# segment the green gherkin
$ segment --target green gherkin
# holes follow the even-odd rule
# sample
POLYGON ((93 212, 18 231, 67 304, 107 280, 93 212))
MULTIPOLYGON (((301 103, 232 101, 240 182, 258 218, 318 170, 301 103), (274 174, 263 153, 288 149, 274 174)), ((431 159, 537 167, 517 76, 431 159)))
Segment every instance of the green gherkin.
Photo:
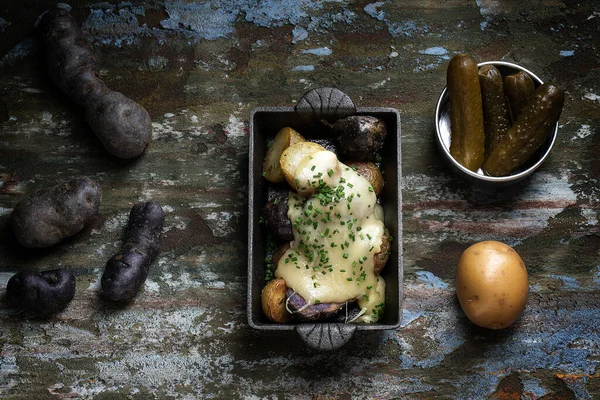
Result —
POLYGON ((529 96, 535 91, 534 83, 531 77, 524 71, 518 71, 520 72, 509 75, 504 78, 504 90, 512 117, 512 122, 517 120, 525 105, 529 96))
POLYGON ((450 127, 451 131, 450 152, 453 158, 464 167, 472 171, 476 171, 483 165, 485 148, 485 139, 481 92, 477 65, 472 58, 464 54, 457 54, 450 60, 447 71, 447 86, 450 103, 450 127))
POLYGON ((484 120, 485 142, 485 152, 486 158, 502 139, 510 127, 510 119, 504 93, 503 79, 499 70, 494 65, 485 65, 479 69, 479 79, 481 88, 484 120))
POLYGON ((561 114, 564 102, 564 91, 552 84, 543 84, 530 96, 519 117, 504 137, 489 156, 483 166, 484 172, 491 176, 499 177, 508 175, 516 169, 526 163, 539 147, 543 144, 547 137, 551 133, 561 114))

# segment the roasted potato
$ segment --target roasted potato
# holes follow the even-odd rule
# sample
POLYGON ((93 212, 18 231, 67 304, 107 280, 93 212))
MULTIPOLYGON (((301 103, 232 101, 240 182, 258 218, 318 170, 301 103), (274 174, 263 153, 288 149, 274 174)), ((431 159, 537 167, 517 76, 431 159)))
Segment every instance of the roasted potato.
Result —
POLYGON ((285 281, 282 279, 275 279, 268 282, 263 289, 261 293, 261 303, 263 311, 269 320, 279 323, 286 323, 291 321, 292 317, 286 308, 287 288, 285 281))
POLYGON ((160 251, 160 244, 162 229, 164 221, 164 211, 158 203, 149 201, 138 203, 132 207, 125 235, 125 239, 120 252, 110 258, 106 265, 101 281, 102 291, 105 296, 114 301, 119 301, 133 299, 147 278, 149 268, 160 251))
POLYGON ((81 231, 97 214, 101 204, 102 195, 100 187, 95 180, 88 178, 80 178, 61 183, 51 188, 40 190, 27 196, 16 205, 11 216, 11 222, 16 238, 21 245, 31 248, 41 248, 51 246, 81 231))
POLYGON ((276 267, 280 260, 286 252, 291 247, 289 242, 286 242, 275 250, 272 255, 272 262, 275 267, 276 267))
POLYGON ((264 175, 266 179, 274 183, 281 182, 285 180, 284 174, 280 164, 280 159, 283 152, 289 147, 297 143, 306 141, 302 135, 290 127, 285 127, 279 131, 270 145, 265 156, 264 171, 264 175))
POLYGON ((289 191, 282 191, 280 192, 276 192, 272 198, 267 203, 264 209, 264 214, 268 229, 277 238, 283 240, 290 241, 294 239, 292 228, 292 224, 288 216, 288 207, 289 191))
POLYGON ((285 179, 291 187, 295 190, 299 189, 295 179, 296 170, 304 159, 319 151, 325 150, 324 147, 316 143, 307 141, 297 143, 287 148, 282 154, 280 159, 280 163, 285 179))
POLYGON ((290 289, 288 289, 286 294, 288 298, 288 306, 295 316, 302 321, 320 321, 327 320, 336 316, 343 307, 344 307, 345 303, 322 303, 306 306, 306 301, 299 294, 295 293, 290 289))
POLYGON ((346 165, 353 168, 357 173, 367 179, 373 188, 375 195, 379 197, 383 190, 384 183, 382 174, 379 168, 372 162, 347 162, 346 165))
POLYGON ((374 255, 374 270, 375 274, 380 274, 383 269, 388 261, 391 250, 391 245, 392 237, 389 230, 386 228, 383 236, 382 237, 382 243, 379 252, 374 255))
POLYGON ((76 282, 74 274, 70 271, 65 269, 55 269, 40 272, 34 271, 22 271, 12 276, 7 283, 6 292, 6 297, 8 304, 12 307, 23 310, 35 312, 39 314, 51 314, 59 311, 67 306, 73 298, 75 293, 76 282))
POLYGON ((332 125, 333 133, 337 138, 340 155, 345 159, 349 160, 364 161, 375 160, 382 149, 387 132, 386 126, 383 120, 373 116, 361 115, 354 115, 338 120, 332 125))

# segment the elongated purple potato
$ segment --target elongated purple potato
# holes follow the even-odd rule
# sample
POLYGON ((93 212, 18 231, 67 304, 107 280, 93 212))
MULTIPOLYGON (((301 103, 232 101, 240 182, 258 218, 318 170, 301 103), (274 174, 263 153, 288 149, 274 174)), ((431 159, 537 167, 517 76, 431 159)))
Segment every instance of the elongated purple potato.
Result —
POLYGON ((64 182, 48 189, 43 189, 27 196, 16 205, 11 216, 11 222, 16 238, 21 245, 31 248, 42 248, 51 246, 79 232, 94 219, 98 212, 102 201, 102 194, 99 184, 91 178, 80 178, 64 182))
POLYGON ((114 301, 130 300, 135 296, 145 281, 147 277, 150 266, 160 251, 160 240, 164 219, 164 211, 158 203, 151 202, 142 202, 134 205, 131 211, 123 245, 119 253, 113 256, 107 263, 101 280, 102 290, 105 296, 114 301))
POLYGON ((22 271, 12 276, 7 283, 6 294, 6 298, 9 305, 15 308, 24 310, 33 311, 40 314, 51 314, 61 310, 74 298, 76 284, 74 273, 65 269, 55 269, 40 272, 32 271, 22 271))
POLYGON ((151 120, 147 112, 141 105, 118 92, 110 90, 98 76, 95 56, 73 17, 63 8, 55 8, 43 15, 40 23, 41 39, 45 49, 49 75, 59 88, 78 104, 85 108, 86 121, 107 150, 115 156, 126 159, 134 158, 142 154, 152 140, 152 127, 151 120))

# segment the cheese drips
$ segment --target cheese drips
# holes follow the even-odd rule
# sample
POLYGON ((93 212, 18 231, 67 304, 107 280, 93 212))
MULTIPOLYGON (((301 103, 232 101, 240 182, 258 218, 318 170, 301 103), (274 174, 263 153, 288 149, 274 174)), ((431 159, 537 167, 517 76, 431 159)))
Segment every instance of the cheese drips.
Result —
POLYGON ((307 304, 330 303, 341 303, 355 300, 362 309, 358 322, 376 322, 382 314, 385 295, 385 280, 374 273, 374 255, 380 251, 385 228, 383 222, 383 211, 369 182, 352 169, 339 161, 334 153, 324 150, 305 157, 294 171, 297 192, 290 192, 288 203, 288 216, 293 226, 294 240, 290 243, 291 247, 279 261, 275 274, 276 278, 283 278, 287 286, 304 298, 307 304))

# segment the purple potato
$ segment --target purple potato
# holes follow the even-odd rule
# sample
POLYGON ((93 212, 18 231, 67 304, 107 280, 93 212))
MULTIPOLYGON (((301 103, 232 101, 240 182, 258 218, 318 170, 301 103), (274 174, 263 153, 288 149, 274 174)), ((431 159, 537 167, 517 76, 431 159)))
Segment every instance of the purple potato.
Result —
POLYGON ((6 294, 7 303, 14 308, 35 312, 39 314, 52 314, 65 308, 74 297, 76 283, 74 273, 65 269, 55 269, 40 272, 34 271, 22 271, 12 276, 7 283, 6 294))

